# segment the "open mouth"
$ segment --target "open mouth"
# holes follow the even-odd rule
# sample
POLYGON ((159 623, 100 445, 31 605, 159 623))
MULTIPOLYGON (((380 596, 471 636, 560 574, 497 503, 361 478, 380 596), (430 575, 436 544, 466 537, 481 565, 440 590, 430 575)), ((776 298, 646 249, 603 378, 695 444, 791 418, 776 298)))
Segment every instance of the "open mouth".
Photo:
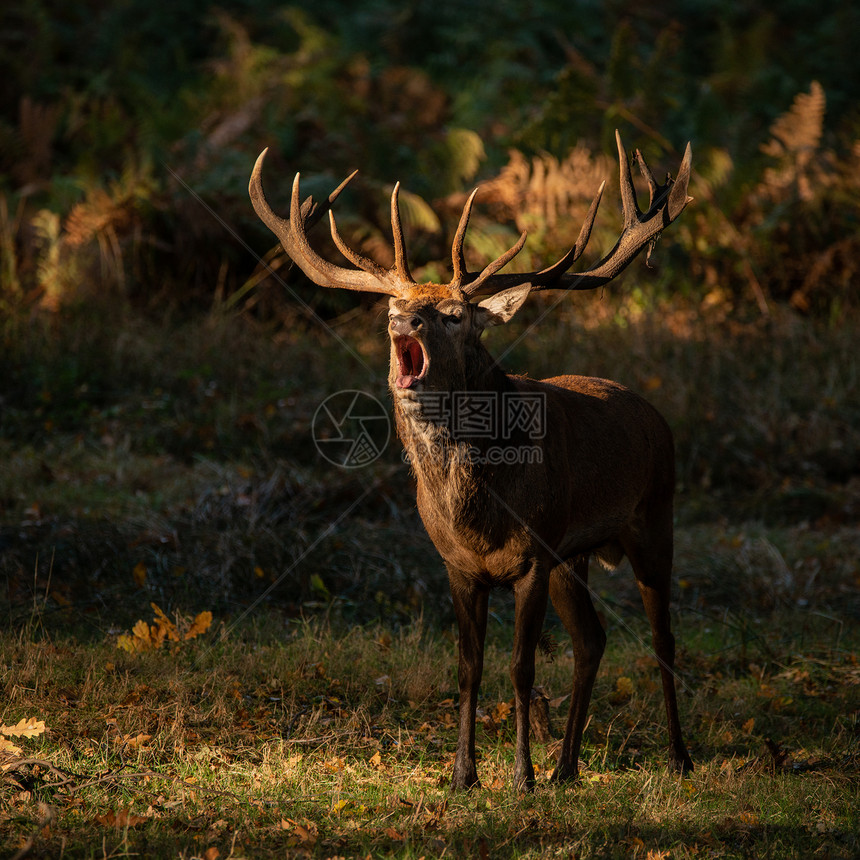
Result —
POLYGON ((396 383, 398 389, 412 389, 418 381, 422 379, 426 371, 426 364, 424 352, 421 345, 416 339, 406 336, 397 337, 394 342, 398 364, 398 372, 396 383))

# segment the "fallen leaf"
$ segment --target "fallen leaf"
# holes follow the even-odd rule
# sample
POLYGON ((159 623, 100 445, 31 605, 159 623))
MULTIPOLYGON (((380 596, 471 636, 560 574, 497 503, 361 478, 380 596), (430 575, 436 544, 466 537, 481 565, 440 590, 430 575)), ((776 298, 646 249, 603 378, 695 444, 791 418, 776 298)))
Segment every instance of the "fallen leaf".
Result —
POLYGON ((185 641, 191 639, 206 632, 210 628, 213 618, 212 611, 203 611, 196 616, 191 626, 184 636, 185 641))
POLYGON ((369 764, 374 768, 378 768, 382 766, 382 759, 381 754, 378 749, 374 754, 369 760, 369 764))
POLYGON ((98 823, 104 826, 119 829, 130 827, 134 827, 147 822, 148 818, 144 816, 137 815, 130 812, 128 807, 117 812, 110 810, 104 814, 96 815, 94 820, 98 823))
POLYGON ((119 737, 115 738, 115 743, 120 744, 130 749, 135 749, 142 748, 145 743, 150 740, 152 736, 150 734, 140 733, 136 735, 129 734, 123 737, 119 737))
POLYGON ((499 702, 495 707, 493 711, 492 717, 495 723, 503 722, 507 720, 512 710, 512 705, 508 702, 499 702))
POLYGON ((7 753, 5 754, 20 755, 23 750, 5 738, 0 737, 0 754, 7 753))
POLYGON ((306 819, 300 822, 282 818, 280 824, 280 829, 290 833, 289 843, 293 845, 313 846, 317 842, 318 832, 316 825, 312 822, 306 819))
POLYGON ((349 805, 351 801, 342 799, 336 801, 332 803, 331 812, 334 814, 339 814, 349 805))
POLYGON ((0 734, 12 737, 32 737, 40 735, 46 731, 45 721, 34 718, 22 718, 15 726, 0 725, 0 734))

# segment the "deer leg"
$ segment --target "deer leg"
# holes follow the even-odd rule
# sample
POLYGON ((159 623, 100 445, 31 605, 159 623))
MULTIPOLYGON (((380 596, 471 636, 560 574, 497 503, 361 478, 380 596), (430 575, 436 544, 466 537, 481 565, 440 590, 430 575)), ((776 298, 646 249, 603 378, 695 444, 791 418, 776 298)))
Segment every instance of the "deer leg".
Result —
POLYGON ((516 739, 514 785, 518 791, 530 791, 534 786, 535 776, 530 753, 529 735, 530 727, 529 710, 535 675, 535 650, 541 634, 546 610, 548 587, 548 578, 544 567, 535 562, 527 574, 516 581, 513 588, 515 596, 515 631, 510 673, 515 695, 516 739))
POLYGON ((572 692, 567 724, 561 750, 551 781, 558 782, 577 779, 581 744, 594 682, 605 647, 606 636, 593 605, 587 584, 589 558, 587 554, 576 557, 572 563, 559 564, 552 572, 549 587, 553 606, 571 637, 575 662, 572 692))
POLYGON ((478 692, 482 673, 489 590, 466 577, 449 570, 449 576, 452 598, 459 629, 459 653, 458 672, 459 694, 459 731, 451 784, 453 789, 462 790, 481 785, 477 775, 475 752, 475 726, 478 692))
POLYGON ((625 550, 632 565, 644 606, 652 631, 652 643, 659 665, 667 717, 670 743, 669 766, 679 772, 686 773, 693 770, 693 764, 683 741, 677 699, 674 668, 675 652, 675 641, 671 629, 669 608, 672 561, 672 542, 670 529, 668 541, 663 541, 661 546, 625 546, 625 550))

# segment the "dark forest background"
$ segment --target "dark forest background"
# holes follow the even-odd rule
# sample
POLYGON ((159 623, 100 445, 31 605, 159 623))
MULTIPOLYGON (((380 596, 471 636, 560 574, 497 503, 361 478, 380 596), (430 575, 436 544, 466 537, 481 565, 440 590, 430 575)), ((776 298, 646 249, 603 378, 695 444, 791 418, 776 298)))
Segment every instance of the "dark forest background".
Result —
MULTIPOLYGON (((136 600, 196 601, 198 588, 229 606, 273 594, 293 611, 311 602, 339 602, 360 616, 409 617, 445 576, 415 516, 410 480, 394 443, 362 474, 333 469, 312 446, 313 415, 328 395, 347 387, 385 399, 386 339, 374 299, 312 287, 288 262, 250 207, 246 186, 255 157, 268 145, 267 190, 276 208, 287 206, 292 175, 301 169, 304 191, 322 197, 355 167, 362 173, 337 203, 340 228, 353 248, 390 265, 388 194, 398 179, 416 277, 448 281, 451 237, 467 192, 481 187, 467 242, 468 264, 478 270, 529 229, 529 241, 511 268, 537 269, 565 253, 602 178, 609 184, 589 250, 589 262, 612 247, 620 227, 614 131, 643 152, 655 173, 677 170, 687 140, 693 146, 692 204, 664 236, 648 269, 640 260, 609 290, 563 298, 534 296, 510 330, 489 334, 507 369, 542 376, 574 371, 615 378, 645 393, 668 417, 678 441, 679 524, 738 522, 838 530, 856 522, 858 490, 857 305, 860 193, 860 9, 838 2, 723 3, 699 0, 660 3, 475 0, 270 3, 28 2, 6 7, 0 29, 0 408, 2 561, 15 614, 30 605, 35 571, 71 606, 91 610, 113 589, 134 585, 136 600), (397 545, 401 555, 390 559, 379 547, 397 545), (361 496, 357 514, 338 519, 361 496)), ((322 254, 340 259, 325 229, 315 239, 322 254)), ((785 538, 782 553, 797 554, 796 536, 785 538)))

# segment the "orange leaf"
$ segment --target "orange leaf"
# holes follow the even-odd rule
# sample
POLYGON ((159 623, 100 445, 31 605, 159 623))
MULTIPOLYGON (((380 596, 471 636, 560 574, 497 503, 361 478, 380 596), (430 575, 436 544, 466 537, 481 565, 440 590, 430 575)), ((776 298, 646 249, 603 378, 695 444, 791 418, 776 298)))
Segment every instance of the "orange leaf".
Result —
POLYGON ((203 611, 196 616, 191 626, 184 636, 184 640, 189 640, 206 632, 210 628, 213 618, 211 611, 203 611))
POLYGON ((114 827, 118 829, 129 827, 134 827, 147 822, 149 818, 131 813, 128 807, 117 812, 110 810, 104 814, 96 815, 94 820, 101 825, 108 827, 114 827))
POLYGON ((137 646, 137 650, 142 650, 153 645, 153 639, 148 623, 142 620, 138 620, 132 629, 133 636, 138 641, 137 646))
POLYGON ((116 820, 116 825, 118 828, 129 827, 134 827, 147 822, 147 817, 138 815, 131 813, 129 808, 125 808, 117 813, 116 820))
POLYGON ((508 702, 499 702, 495 707, 492 716, 493 720, 497 723, 503 722, 507 720, 512 710, 512 705, 508 702))
POLYGON ((130 749, 136 749, 141 748, 145 745, 147 741, 151 740, 152 735, 144 733, 140 733, 136 735, 129 734, 123 737, 119 737, 115 738, 115 742, 124 746, 130 749))

